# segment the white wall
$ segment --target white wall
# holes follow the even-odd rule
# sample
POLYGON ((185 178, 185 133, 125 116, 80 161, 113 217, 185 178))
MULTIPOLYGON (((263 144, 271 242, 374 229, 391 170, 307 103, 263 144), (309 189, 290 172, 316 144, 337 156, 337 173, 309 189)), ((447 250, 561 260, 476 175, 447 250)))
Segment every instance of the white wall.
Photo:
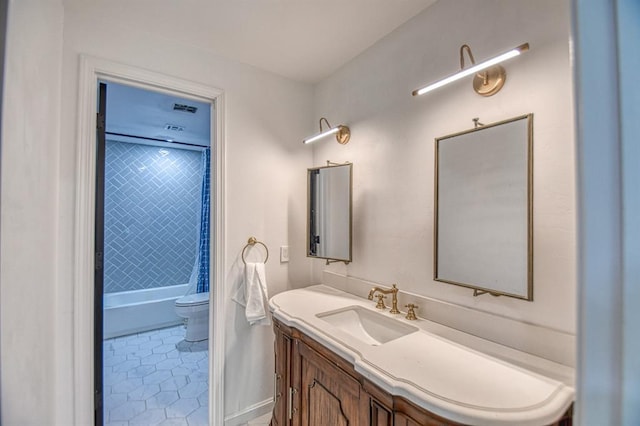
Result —
MULTIPOLYGON (((148 35, 142 22, 137 29, 128 29, 92 16, 90 6, 84 11, 64 9, 55 4, 15 2, 11 13, 5 115, 3 140, 2 249, 2 324, 22 322, 21 328, 3 328, 2 341, 3 420, 8 424, 68 424, 73 424, 73 247, 78 76, 79 54, 88 54, 224 89, 226 98, 226 207, 227 267, 231 284, 239 255, 249 236, 254 235, 269 246, 272 256, 266 268, 271 295, 289 288, 292 282, 310 282, 311 266, 304 256, 305 172, 311 163, 311 151, 298 141, 312 118, 312 87, 217 57, 208 52, 148 35), (290 245, 291 263, 280 264, 277 254, 281 245, 290 245), (42 355, 55 353, 55 358, 42 355)), ((271 398, 273 353, 271 328, 247 329, 236 305, 230 301, 228 315, 226 415, 271 398)))
POLYGON ((0 303, 2 330, 0 345, 2 404, 0 423, 8 425, 37 425, 50 424, 56 410, 55 361, 53 347, 55 340, 55 281, 57 266, 57 244, 56 240, 57 214, 58 172, 60 81, 63 23, 63 9, 58 1, 15 1, 9 3, 3 104, 1 200, 0 223, 1 228, 0 303))
MULTIPOLYGON (((351 126, 352 136, 348 145, 342 146, 333 141, 320 142, 314 146, 314 166, 328 161, 353 161, 354 185, 353 264, 333 264, 325 269, 383 284, 397 283, 401 290, 430 297, 575 334, 575 296, 576 288, 574 146, 569 34, 570 28, 569 3, 564 1, 488 0, 477 2, 448 0, 439 2, 392 33, 320 84, 316 90, 316 116, 326 116, 331 123, 343 123, 351 126), (433 281, 434 138, 473 128, 472 118, 479 117, 481 122, 490 123, 528 113, 534 113, 534 302, 502 297, 472 297, 473 290, 433 281), (470 44, 476 60, 483 60, 525 42, 530 42, 531 51, 505 64, 507 80, 502 92, 485 99, 472 90, 470 78, 418 98, 411 97, 412 90, 459 70, 458 50, 462 44, 470 44)), ((315 263, 315 280, 319 283, 324 263, 315 263)))

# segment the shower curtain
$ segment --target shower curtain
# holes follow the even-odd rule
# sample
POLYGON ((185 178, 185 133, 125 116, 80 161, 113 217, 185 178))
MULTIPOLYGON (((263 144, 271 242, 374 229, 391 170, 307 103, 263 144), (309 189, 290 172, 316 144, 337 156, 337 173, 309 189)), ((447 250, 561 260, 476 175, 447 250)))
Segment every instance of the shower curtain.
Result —
POLYGON ((210 149, 207 148, 202 151, 202 168, 203 172, 202 177, 200 214, 198 244, 195 263, 189 282, 190 285, 187 294, 200 293, 209 291, 209 284, 210 236, 210 149))

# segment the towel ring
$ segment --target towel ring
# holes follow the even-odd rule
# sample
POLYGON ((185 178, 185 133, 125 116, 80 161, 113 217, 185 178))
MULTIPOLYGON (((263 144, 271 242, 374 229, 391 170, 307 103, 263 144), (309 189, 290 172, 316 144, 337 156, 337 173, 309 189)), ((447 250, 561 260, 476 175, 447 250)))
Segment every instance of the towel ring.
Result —
POLYGON ((255 246, 255 244, 260 244, 264 247, 266 252, 266 256, 264 260, 264 263, 266 263, 269 257, 269 252, 267 247, 263 242, 259 241, 254 237, 250 237, 248 240, 247 244, 245 246, 242 251, 242 257, 241 255, 244 264, 246 265, 245 254, 245 250, 246 252, 247 248, 255 246))

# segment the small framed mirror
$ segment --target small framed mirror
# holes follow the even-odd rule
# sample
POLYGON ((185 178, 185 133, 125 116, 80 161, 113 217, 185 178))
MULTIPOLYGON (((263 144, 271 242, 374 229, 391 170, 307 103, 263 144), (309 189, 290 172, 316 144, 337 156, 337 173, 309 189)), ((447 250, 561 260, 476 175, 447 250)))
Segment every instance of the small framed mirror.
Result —
POLYGON ((475 295, 486 293, 513 297, 531 301, 533 297, 533 221, 532 214, 533 192, 533 161, 532 157, 533 135, 533 115, 529 114, 435 139, 435 209, 434 240, 434 280, 471 288, 475 295))
POLYGON ((352 262, 352 228, 352 163, 332 164, 327 166, 308 169, 307 177, 308 189, 307 256, 322 259, 327 259, 327 264, 331 261, 339 261, 347 263, 352 262))

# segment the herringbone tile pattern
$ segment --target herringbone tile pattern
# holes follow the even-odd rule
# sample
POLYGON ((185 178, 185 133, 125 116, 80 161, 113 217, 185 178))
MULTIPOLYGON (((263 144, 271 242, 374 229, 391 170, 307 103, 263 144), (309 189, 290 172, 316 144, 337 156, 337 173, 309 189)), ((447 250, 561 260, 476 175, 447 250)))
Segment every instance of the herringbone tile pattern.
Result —
POLYGON ((152 288, 187 283, 192 270, 197 246, 198 221, 201 181, 201 152, 195 151, 163 148, 112 141, 108 141, 106 148, 105 181, 105 220, 104 289, 105 293, 152 288))

